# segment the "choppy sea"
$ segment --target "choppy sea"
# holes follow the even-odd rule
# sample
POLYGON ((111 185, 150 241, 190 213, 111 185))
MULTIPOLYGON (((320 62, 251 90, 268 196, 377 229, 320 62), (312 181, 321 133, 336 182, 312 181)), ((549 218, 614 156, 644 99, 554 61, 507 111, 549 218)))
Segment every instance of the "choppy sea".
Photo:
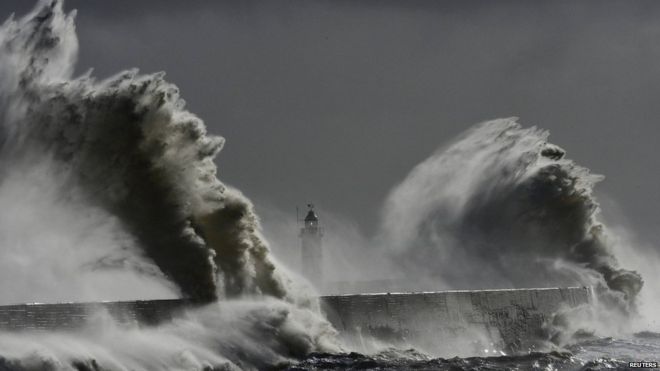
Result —
POLYGON ((449 370, 453 371, 466 370, 486 370, 490 371, 505 370, 523 370, 566 371, 650 369, 654 368, 631 368, 629 362, 639 362, 660 363, 660 333, 652 332, 639 332, 629 338, 592 338, 581 341, 562 350, 545 353, 536 352, 514 355, 503 355, 490 357, 444 358, 432 358, 413 349, 403 351, 389 350, 370 355, 355 353, 332 354, 324 353, 313 353, 299 363, 280 365, 273 370, 449 370))

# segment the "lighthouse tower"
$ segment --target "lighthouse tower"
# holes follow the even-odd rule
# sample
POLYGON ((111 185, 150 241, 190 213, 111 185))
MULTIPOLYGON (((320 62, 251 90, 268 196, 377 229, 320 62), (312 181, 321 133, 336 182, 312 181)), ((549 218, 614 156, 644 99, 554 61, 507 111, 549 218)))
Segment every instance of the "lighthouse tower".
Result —
POLYGON ((323 235, 322 228, 319 227, 319 220, 314 211, 314 205, 308 204, 309 209, 304 220, 304 227, 300 230, 302 265, 302 272, 305 277, 319 289, 323 289, 322 251, 322 246, 321 239, 323 235))

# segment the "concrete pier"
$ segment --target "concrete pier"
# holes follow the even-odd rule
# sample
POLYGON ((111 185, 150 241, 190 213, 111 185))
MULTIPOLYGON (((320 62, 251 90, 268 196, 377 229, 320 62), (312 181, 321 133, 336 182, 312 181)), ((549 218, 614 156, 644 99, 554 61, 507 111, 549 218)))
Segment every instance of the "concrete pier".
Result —
POLYGON ((588 287, 564 288, 485 290, 469 290, 434 292, 345 295, 323 297, 323 305, 329 319, 344 337, 358 347, 369 348, 369 341, 373 339, 426 350, 432 354, 439 349, 451 352, 451 348, 462 349, 469 347, 486 347, 507 351, 526 351, 535 347, 540 339, 545 337, 544 326, 556 311, 563 307, 574 307, 591 302, 591 293, 588 287))
MULTIPOLYGON (((328 318, 344 338, 356 346, 368 349, 373 342, 380 342, 418 348, 433 354, 439 349, 453 351, 447 348, 449 343, 457 349, 488 346, 509 351, 524 351, 533 346, 536 339, 543 336, 543 326, 557 310, 563 307, 573 307, 591 302, 590 288, 566 288, 454 291, 411 293, 392 293, 325 296, 321 297, 322 306, 328 318)), ((45 330, 72 330, 83 326, 91 317, 103 311, 121 323, 134 323, 142 325, 154 325, 170 320, 196 304, 183 300, 151 300, 117 302, 43 304, 28 304, 0 306, 0 331, 45 330)))
POLYGON ((38 303, 0 306, 0 330, 10 331, 33 330, 72 330, 84 326, 95 314, 106 313, 119 323, 126 324, 154 325, 171 320, 186 309, 194 306, 189 301, 177 299, 170 300, 157 300, 110 302, 42 304, 38 303))

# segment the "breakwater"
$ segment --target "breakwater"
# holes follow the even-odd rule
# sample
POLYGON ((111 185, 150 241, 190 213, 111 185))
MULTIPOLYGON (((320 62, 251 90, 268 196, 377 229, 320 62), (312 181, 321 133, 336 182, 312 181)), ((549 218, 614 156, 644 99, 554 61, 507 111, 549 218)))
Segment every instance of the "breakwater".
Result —
MULTIPOLYGON (((328 318, 346 340, 357 347, 367 348, 378 342, 411 346, 428 350, 446 348, 449 339, 457 348, 489 346, 495 348, 517 351, 533 348, 536 340, 543 338, 545 325, 555 312, 563 307, 573 307, 591 302, 590 289, 585 287, 571 288, 520 289, 502 290, 469 290, 413 293, 393 293, 321 296, 322 306, 328 318)), ((0 306, 0 331, 29 331, 73 330, 82 327, 95 316, 108 315, 120 323, 149 326, 172 320, 185 311, 200 304, 182 300, 159 300, 83 303, 27 304, 0 306)))
POLYGON ((586 287, 562 288, 483 290, 464 290, 435 292, 343 295, 324 297, 323 304, 329 319, 345 338, 356 347, 369 349, 372 340, 424 349, 432 353, 434 349, 448 349, 448 343, 452 343, 457 350, 475 347, 481 349, 488 348, 508 351, 524 351, 535 348, 539 341, 547 338, 546 327, 555 312, 564 307, 573 307, 591 303, 591 290, 586 287))

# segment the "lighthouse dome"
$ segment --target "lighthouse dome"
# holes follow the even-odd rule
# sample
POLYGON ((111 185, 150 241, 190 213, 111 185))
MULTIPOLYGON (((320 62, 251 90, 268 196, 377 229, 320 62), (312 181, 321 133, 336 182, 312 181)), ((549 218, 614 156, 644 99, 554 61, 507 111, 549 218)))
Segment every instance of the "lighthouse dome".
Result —
POLYGON ((307 214, 304 220, 306 222, 317 222, 318 220, 318 218, 314 211, 311 209, 310 209, 307 214))

